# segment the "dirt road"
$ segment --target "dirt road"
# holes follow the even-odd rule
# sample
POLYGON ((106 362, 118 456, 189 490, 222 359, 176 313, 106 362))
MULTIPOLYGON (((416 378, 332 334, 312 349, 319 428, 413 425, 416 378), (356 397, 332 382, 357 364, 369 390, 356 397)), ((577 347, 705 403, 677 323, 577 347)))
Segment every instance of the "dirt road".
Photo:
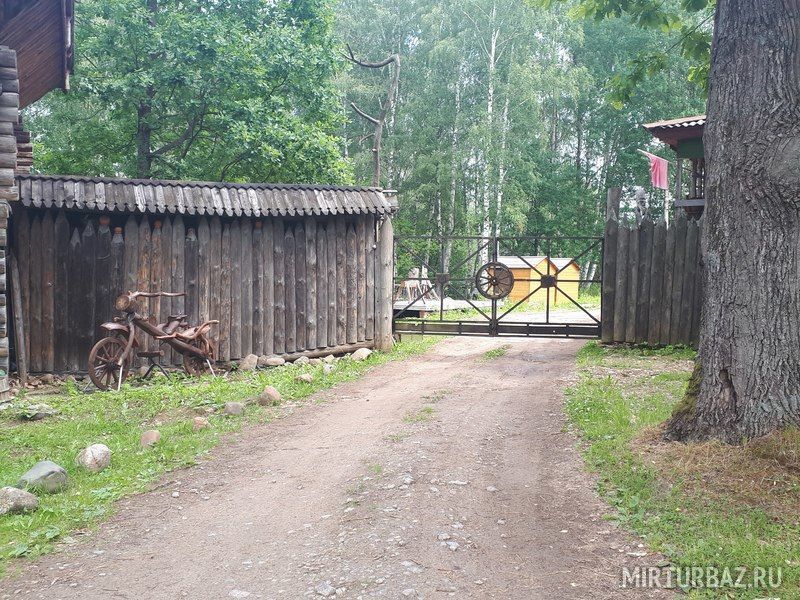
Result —
POLYGON ((596 497, 590 477, 583 473, 573 435, 564 432, 563 391, 572 376, 579 341, 460 338, 445 340, 424 356, 378 367, 362 379, 325 392, 287 418, 247 431, 220 448, 202 465, 170 475, 177 482, 123 502, 117 517, 70 549, 38 561, 22 575, 0 583, 0 598, 94 599, 349 598, 615 598, 623 595, 618 587, 621 565, 658 563, 657 556, 642 557, 637 542, 601 519, 607 509, 596 497), (490 359, 487 350, 509 344, 506 355, 490 359))

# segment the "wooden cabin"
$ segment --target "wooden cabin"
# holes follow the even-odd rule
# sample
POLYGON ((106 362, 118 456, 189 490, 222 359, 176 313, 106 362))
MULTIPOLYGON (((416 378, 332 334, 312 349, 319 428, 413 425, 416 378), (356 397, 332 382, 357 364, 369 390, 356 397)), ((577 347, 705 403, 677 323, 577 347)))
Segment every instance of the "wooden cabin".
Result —
POLYGON ((665 143, 675 152, 676 160, 674 187, 675 207, 684 209, 688 215, 698 218, 702 215, 705 205, 705 160, 703 142, 703 133, 706 119, 704 115, 648 123, 642 126, 656 138, 665 143))
MULTIPOLYGON (((10 245, 18 263, 27 362, 32 372, 84 372, 90 348, 102 334, 98 325, 114 317, 114 297, 133 290, 186 292, 186 297, 151 299, 148 313, 160 323, 170 314, 187 314, 191 324, 217 318, 221 324, 211 331, 223 363, 250 355, 320 355, 376 346, 376 331, 391 320, 391 273, 385 298, 376 293, 381 264, 391 265, 391 215, 398 209, 395 197, 375 188, 302 185, 245 184, 98 178, 93 177, 20 175, 17 179, 21 205, 12 216, 10 245)), ((179 364, 181 355, 167 354, 164 363, 179 364)))
POLYGON ((14 205, 19 199, 15 175, 29 173, 33 158, 32 147, 29 134, 23 130, 19 111, 38 100, 52 89, 68 90, 69 77, 73 67, 73 44, 74 0, 0 0, 0 401, 8 395, 7 375, 10 367, 10 347, 8 333, 11 320, 7 310, 7 276, 6 251, 8 219, 14 205))
POLYGON ((579 266, 572 258, 567 258, 540 256, 501 256, 497 260, 509 267, 514 276, 515 282, 509 297, 510 302, 516 303, 530 295, 526 302, 546 303, 549 295, 550 306, 571 304, 570 297, 577 302, 579 292, 580 272, 579 266), (545 287, 542 283, 542 276, 554 276, 557 286, 545 287))

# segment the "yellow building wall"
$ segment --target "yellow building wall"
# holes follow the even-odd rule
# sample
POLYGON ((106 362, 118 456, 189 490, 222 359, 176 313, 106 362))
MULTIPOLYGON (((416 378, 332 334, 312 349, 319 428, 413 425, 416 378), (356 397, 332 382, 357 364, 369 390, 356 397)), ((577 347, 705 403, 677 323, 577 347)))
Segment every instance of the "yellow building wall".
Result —
MULTIPOLYGON (((578 267, 573 262, 558 275, 558 286, 564 293, 559 292, 556 288, 547 289, 543 288, 538 290, 525 301, 529 303, 540 303, 545 304, 549 293, 551 306, 571 304, 570 300, 563 294, 566 293, 576 301, 578 300, 580 272, 578 267)), ((510 302, 517 303, 538 287, 540 282, 540 274, 554 274, 559 270, 551 263, 544 259, 535 268, 540 272, 526 268, 511 268, 515 279, 515 283, 509 296, 510 302), (524 281, 529 279, 533 281, 524 281)))

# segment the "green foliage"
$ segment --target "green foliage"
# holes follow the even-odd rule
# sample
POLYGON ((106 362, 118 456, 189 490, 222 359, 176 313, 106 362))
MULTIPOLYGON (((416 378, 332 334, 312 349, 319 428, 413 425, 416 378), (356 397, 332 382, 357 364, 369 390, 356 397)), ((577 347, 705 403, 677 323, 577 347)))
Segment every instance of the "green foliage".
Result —
MULTIPOLYGON (((668 47, 652 51, 643 50, 629 60, 627 68, 613 78, 610 96, 611 102, 619 109, 632 98, 636 90, 648 79, 666 68, 676 57, 676 50, 690 63, 686 70, 686 79, 707 91, 712 29, 710 24, 716 4, 714 0, 602 0, 578 0, 570 13, 575 17, 600 21, 608 19, 624 18, 637 27, 656 30, 663 34, 667 43, 678 36, 668 47)), ((566 0, 538 0, 540 5, 551 8, 556 4, 566 0)))
POLYGON ((72 91, 67 95, 51 94, 28 110, 27 121, 34 135, 37 166, 43 172, 243 181, 342 183, 351 179, 348 163, 341 158, 336 131, 344 121, 333 80, 342 67, 332 35, 333 15, 330 0, 275 1, 251 0, 222 0, 209 9, 199 0, 84 0, 76 5, 76 64, 72 91))
POLYGON ((0 576, 5 572, 9 559, 23 556, 32 557, 51 551, 55 542, 65 539, 73 530, 91 525, 113 513, 115 501, 134 492, 145 490, 166 471, 189 465, 216 445, 226 433, 240 429, 245 424, 265 423, 280 415, 280 407, 262 407, 257 404, 249 404, 243 417, 210 416, 210 428, 193 431, 192 416, 207 409, 221 409, 227 401, 245 401, 258 395, 266 385, 276 386, 285 401, 298 401, 322 389, 356 378, 374 366, 422 352, 436 342, 435 338, 413 337, 396 345, 390 353, 375 352, 364 362, 344 360, 337 362, 331 374, 324 374, 321 365, 288 366, 249 373, 238 373, 225 378, 184 379, 177 375, 169 381, 157 379, 140 387, 126 383, 120 392, 84 394, 67 385, 61 394, 40 397, 43 401, 59 410, 59 415, 35 422, 20 422, 12 410, 0 414, 0 486, 15 484, 20 475, 38 460, 50 459, 63 466, 69 474, 70 484, 65 492, 40 496, 40 508, 35 513, 5 516, 0 521, 0 576), (112 465, 98 475, 78 468, 73 460, 80 450, 93 442, 106 444, 112 451, 112 465), (161 441, 148 451, 138 447, 142 430, 157 427, 162 434, 161 441), (296 379, 300 373, 310 373, 315 376, 311 384, 296 379))
MULTIPOLYGON (((683 77, 695 63, 679 55, 661 64, 665 67, 646 76, 620 111, 610 99, 640 51, 655 55, 680 39, 680 33, 639 27, 628 14, 616 19, 573 19, 567 7, 557 2, 546 9, 535 3, 493 1, 340 0, 337 14, 340 43, 351 43, 358 57, 381 58, 396 51, 404 62, 396 111, 388 118, 383 148, 385 187, 399 190, 401 205, 395 228, 398 235, 480 235, 487 230, 504 235, 536 235, 583 236, 602 233, 606 192, 609 186, 649 185, 649 170, 637 148, 657 150, 657 143, 640 125, 649 121, 703 112, 703 92, 683 77), (492 36, 497 42, 497 55, 490 61, 492 36), (492 111, 489 115, 489 83, 493 83, 492 111)), ((344 96, 372 114, 387 90, 389 72, 346 72, 339 81, 344 96)), ((354 117, 343 130, 347 148, 359 182, 369 182, 371 175, 371 127, 354 117)), ((408 245, 435 270, 441 259, 441 247, 423 241, 408 245)), ((475 251, 474 243, 452 242, 450 265, 459 265, 475 251)), ((398 253, 398 272, 404 273, 421 263, 404 251, 398 253)), ((503 250, 536 254, 545 248, 521 244, 503 250)), ((575 255, 586 246, 564 244, 553 253, 575 255)), ((662 210, 663 194, 653 193, 650 206, 655 214, 662 210)), ((467 277, 475 273, 474 258, 461 266, 467 277)), ((597 261, 597 254, 584 257, 581 262, 597 261)))

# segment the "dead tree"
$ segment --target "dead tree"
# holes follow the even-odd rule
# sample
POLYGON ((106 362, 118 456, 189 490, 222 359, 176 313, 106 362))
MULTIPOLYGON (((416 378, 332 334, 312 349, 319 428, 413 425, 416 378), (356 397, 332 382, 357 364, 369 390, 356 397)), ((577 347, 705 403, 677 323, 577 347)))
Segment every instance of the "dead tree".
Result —
POLYGON ((381 170, 381 159, 380 155, 383 131, 387 115, 393 110, 396 95, 399 84, 400 68, 400 54, 394 54, 379 62, 367 62, 356 59, 352 47, 347 46, 348 53, 346 57, 352 63, 365 68, 374 69, 381 69, 393 64, 392 76, 386 100, 380 103, 380 110, 376 118, 370 115, 351 102, 350 104, 354 111, 362 118, 374 125, 373 142, 373 171, 372 186, 380 188, 381 170))

